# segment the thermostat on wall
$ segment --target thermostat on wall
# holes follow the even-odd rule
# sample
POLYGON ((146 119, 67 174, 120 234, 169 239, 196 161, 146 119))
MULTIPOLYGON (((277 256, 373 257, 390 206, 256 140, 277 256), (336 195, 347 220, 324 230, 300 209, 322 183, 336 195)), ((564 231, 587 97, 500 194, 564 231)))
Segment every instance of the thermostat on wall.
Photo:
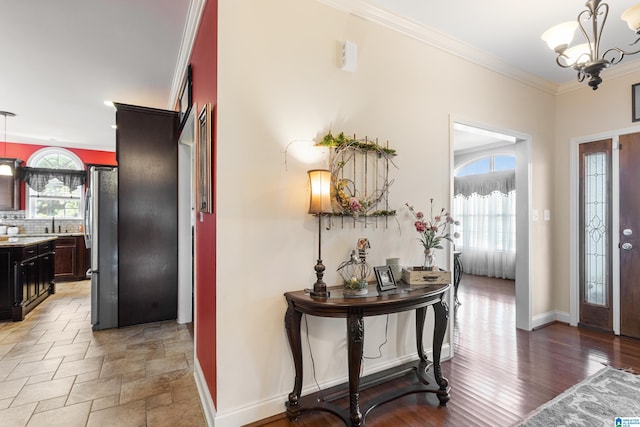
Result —
POLYGON ((345 71, 351 72, 355 72, 357 67, 357 47, 356 43, 349 41, 345 41, 342 46, 342 52, 341 69, 345 71))

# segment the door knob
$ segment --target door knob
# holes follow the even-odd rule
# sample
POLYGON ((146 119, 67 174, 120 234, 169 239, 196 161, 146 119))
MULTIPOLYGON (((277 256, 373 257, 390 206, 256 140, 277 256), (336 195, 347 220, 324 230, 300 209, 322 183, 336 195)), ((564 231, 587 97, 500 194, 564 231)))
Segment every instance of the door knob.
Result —
POLYGON ((624 229, 623 231, 623 235, 626 236, 631 236, 633 232, 632 231, 631 229, 624 229))
POLYGON ((623 243, 625 244, 621 244, 623 245, 621 246, 623 250, 627 250, 627 251, 632 249, 632 247, 633 247, 631 243, 623 243))

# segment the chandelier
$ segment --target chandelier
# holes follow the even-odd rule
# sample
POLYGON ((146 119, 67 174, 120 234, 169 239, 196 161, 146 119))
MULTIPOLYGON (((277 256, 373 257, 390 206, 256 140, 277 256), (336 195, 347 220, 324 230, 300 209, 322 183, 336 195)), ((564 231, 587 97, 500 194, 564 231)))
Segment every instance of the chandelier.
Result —
MULTIPOLYGON (((640 52, 640 50, 628 51, 615 47, 605 51, 600 56, 600 42, 603 28, 606 22, 609 10, 609 5, 598 0, 588 0, 585 4, 587 9, 578 14, 577 21, 566 22, 555 26, 545 32, 542 37, 549 47, 557 53, 556 62, 562 68, 574 68, 577 72, 577 78, 580 83, 587 78, 589 86, 595 91, 602 82, 600 73, 609 66, 621 62, 625 55, 632 55, 640 52), (571 46, 576 28, 579 28, 587 43, 571 46), (585 28, 590 29, 589 33, 585 28)), ((640 36, 640 3, 626 10, 621 17, 634 32, 640 36)), ((640 38, 630 45, 636 45, 640 38)))

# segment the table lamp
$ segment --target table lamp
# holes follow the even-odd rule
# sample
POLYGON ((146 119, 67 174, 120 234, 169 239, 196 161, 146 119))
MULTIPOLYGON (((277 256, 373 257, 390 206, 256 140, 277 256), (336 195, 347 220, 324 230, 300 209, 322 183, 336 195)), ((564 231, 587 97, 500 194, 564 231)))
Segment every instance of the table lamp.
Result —
POLYGON ((318 257, 317 262, 314 268, 316 273, 317 279, 313 286, 313 290, 311 290, 310 295, 317 298, 328 298, 329 294, 326 284, 323 280, 323 276, 325 269, 321 256, 321 240, 322 218, 323 214, 328 214, 333 213, 330 192, 331 194, 331 173, 329 170, 317 169, 307 171, 310 184, 310 200, 308 213, 318 216, 318 257))

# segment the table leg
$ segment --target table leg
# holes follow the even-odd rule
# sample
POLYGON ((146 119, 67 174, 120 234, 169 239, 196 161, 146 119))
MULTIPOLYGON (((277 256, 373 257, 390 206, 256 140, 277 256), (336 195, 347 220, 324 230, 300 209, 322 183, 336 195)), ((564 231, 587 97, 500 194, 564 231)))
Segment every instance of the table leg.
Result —
POLYGON ((449 311, 446 303, 441 300, 433 305, 435 314, 435 319, 433 341, 434 376, 440 390, 437 395, 441 405, 446 405, 446 404, 450 398, 449 393, 448 380, 442 376, 440 361, 443 341, 446 331, 448 320, 448 315, 449 311))
POLYGON ((461 304, 458 297, 458 290, 460 282, 462 277, 463 271, 463 266, 459 254, 454 256, 454 300, 456 306, 461 304))
POLYGON ((348 360, 349 382, 350 408, 351 427, 357 427, 361 426, 363 420, 359 405, 359 396, 360 374, 363 353, 364 327, 363 315, 360 311, 355 313, 349 313, 348 322, 348 360))
POLYGON ((416 339, 417 353, 419 357, 419 361, 416 370, 416 374, 419 381, 426 385, 430 384, 427 373, 431 365, 424 350, 423 339, 424 326, 426 317, 426 307, 421 307, 416 309, 416 339))
POLYGON ((416 338, 417 352, 421 362, 428 363, 427 355, 424 350, 423 341, 423 337, 424 327, 426 316, 426 307, 421 307, 416 309, 416 338))
POLYGON ((303 374, 302 355, 301 338, 300 329, 302 313, 295 309, 292 302, 288 300, 288 308, 285 317, 285 326, 293 358, 295 370, 295 378, 293 391, 289 394, 287 404, 287 414, 290 419, 296 419, 299 413, 299 404, 302 385, 303 374))

